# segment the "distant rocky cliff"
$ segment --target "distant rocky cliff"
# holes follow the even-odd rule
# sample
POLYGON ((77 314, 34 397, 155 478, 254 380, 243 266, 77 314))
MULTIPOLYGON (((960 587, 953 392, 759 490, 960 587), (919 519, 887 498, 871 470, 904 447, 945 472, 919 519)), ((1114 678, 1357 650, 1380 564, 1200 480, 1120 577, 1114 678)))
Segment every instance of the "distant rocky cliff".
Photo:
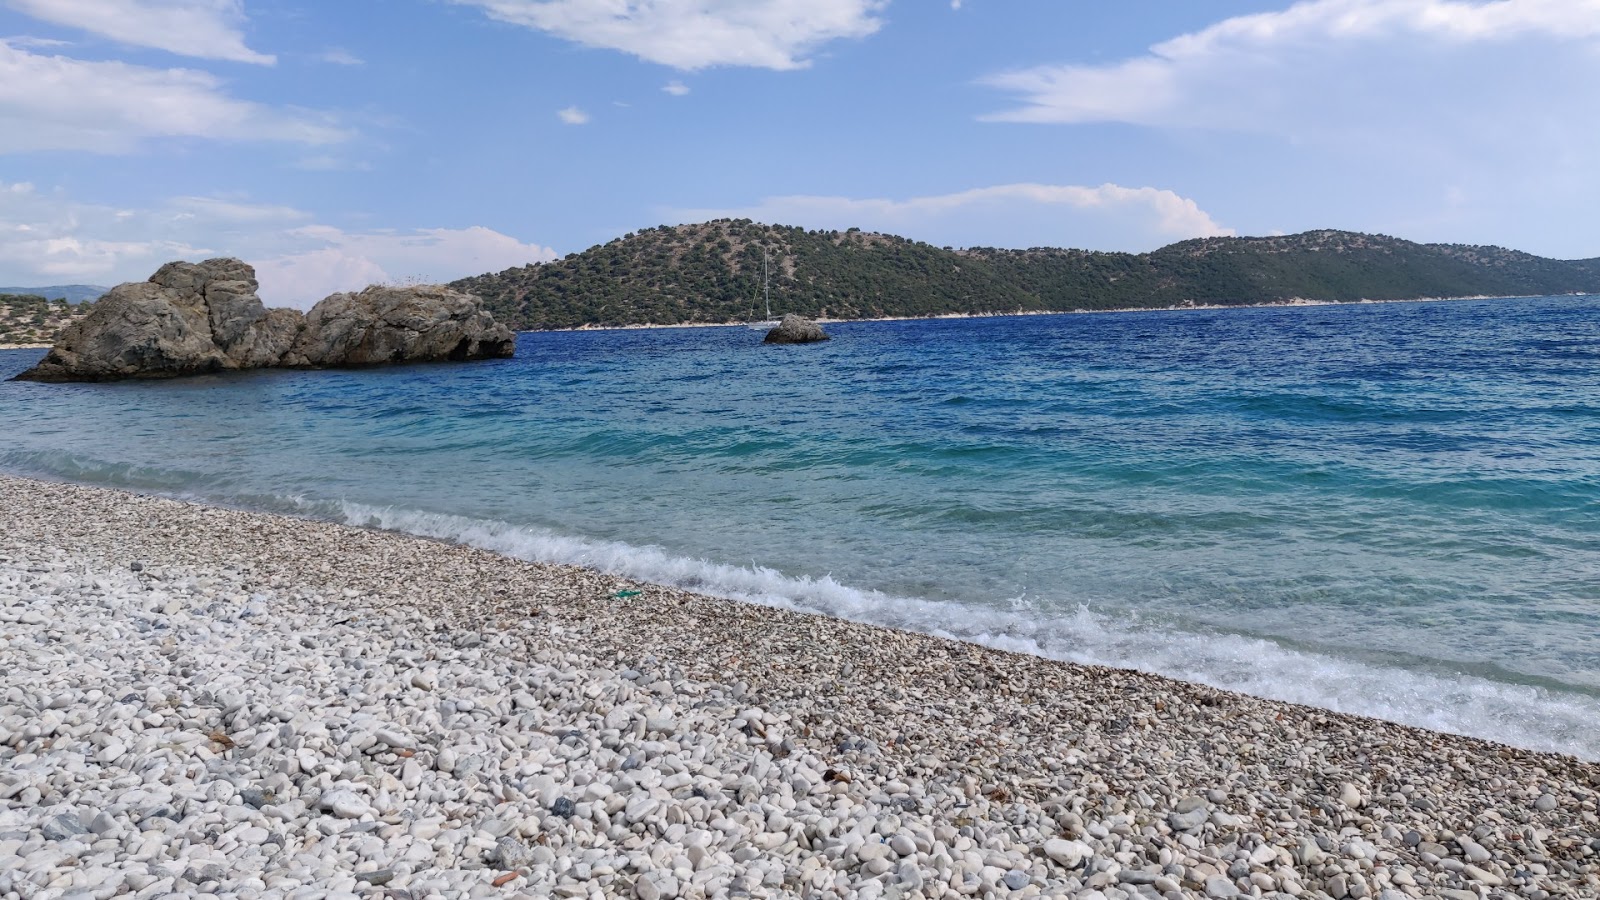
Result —
POLYGON ((266 309, 257 295, 258 286, 253 268, 237 259, 213 259, 197 264, 174 262, 162 266, 148 281, 121 284, 96 303, 91 314, 65 329, 43 361, 17 378, 34 381, 105 381, 132 378, 160 378, 264 367, 314 368, 364 366, 391 363, 486 359, 512 356, 514 335, 470 295, 441 286, 397 288, 374 286, 360 292, 333 294, 304 315, 295 309, 266 309))

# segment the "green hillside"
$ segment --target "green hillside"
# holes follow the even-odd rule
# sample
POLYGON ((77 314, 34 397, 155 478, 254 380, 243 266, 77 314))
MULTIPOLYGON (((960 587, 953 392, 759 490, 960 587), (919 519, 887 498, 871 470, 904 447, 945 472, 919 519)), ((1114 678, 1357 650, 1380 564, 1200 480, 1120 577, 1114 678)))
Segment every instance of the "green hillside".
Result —
POLYGON ((500 319, 519 329, 743 321, 759 316, 763 251, 770 253, 772 310, 835 319, 1052 310, 1109 309, 1196 304, 1246 305, 1299 299, 1336 301, 1454 296, 1551 294, 1600 291, 1600 259, 1561 262, 1495 247, 1420 244, 1383 236, 1324 230, 1283 237, 1197 239, 1141 255, 1058 249, 1007 250, 980 248, 954 250, 876 233, 819 231, 733 220, 646 229, 563 259, 460 280, 451 286, 482 296, 500 319))
POLYGON ((17 344, 47 344, 53 342, 57 333, 67 325, 87 314, 92 305, 86 303, 74 306, 63 299, 47 299, 40 295, 0 293, 0 345, 17 344))

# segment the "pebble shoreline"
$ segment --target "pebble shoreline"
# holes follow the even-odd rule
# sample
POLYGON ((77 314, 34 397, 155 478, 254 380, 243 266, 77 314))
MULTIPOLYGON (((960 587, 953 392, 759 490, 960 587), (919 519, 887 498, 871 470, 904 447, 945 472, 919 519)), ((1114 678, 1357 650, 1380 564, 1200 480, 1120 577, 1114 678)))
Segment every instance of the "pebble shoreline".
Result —
POLYGON ((1357 898, 1600 897, 1600 764, 1250 697, 1137 673, 1055 662, 909 633, 738 603, 408 536, 0 475, 0 897, 802 897, 1357 898))

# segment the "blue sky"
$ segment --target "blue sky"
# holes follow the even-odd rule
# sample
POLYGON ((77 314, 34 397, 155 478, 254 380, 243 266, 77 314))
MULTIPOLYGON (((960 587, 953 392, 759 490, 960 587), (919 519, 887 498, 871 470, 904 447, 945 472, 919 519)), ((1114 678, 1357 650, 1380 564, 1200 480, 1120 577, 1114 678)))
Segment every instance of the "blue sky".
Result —
POLYGON ((731 215, 809 227, 884 230, 942 245, 1065 246, 1141 251, 1200 234, 1273 234, 1334 226, 1424 240, 1499 244, 1562 258, 1600 256, 1600 0, 1129 0, 150 0, 0 0, 0 284, 109 283, 146 277, 162 260, 234 254, 257 266, 268 303, 306 306, 328 293, 384 280, 448 279, 575 252, 638 228, 731 215))

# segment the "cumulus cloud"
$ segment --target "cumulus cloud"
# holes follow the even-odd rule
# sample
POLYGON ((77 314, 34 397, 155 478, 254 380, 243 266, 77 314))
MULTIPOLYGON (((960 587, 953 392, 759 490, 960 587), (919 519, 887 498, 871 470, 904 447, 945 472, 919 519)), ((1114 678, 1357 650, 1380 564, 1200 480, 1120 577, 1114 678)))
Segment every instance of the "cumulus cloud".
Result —
MULTIPOLYGON (((1141 54, 1111 61, 1035 67, 991 75, 982 82, 1012 95, 1016 101, 986 117, 990 121, 1084 125, 1112 123, 1188 133, 1184 144, 1231 218, 1258 232, 1281 226, 1293 231, 1333 224, 1433 240, 1511 244, 1543 255, 1594 256, 1593 232, 1552 223, 1584 221, 1600 186, 1591 150, 1600 141, 1600 0, 1304 0, 1274 11, 1231 17, 1156 45, 1141 54)), ((1112 140, 1141 140, 1120 131, 1100 135, 1112 140)))
POLYGON ((893 233, 938 244, 971 245, 1091 247, 1097 249, 1146 250, 1178 239, 1233 234, 1232 230, 1220 225, 1192 199, 1154 187, 1050 185, 1025 183, 993 186, 946 194, 905 199, 792 196, 767 198, 756 206, 737 209, 683 209, 670 212, 685 222, 728 217, 829 229, 856 227, 893 233))
POLYGON ((275 63, 275 56, 255 52, 246 46, 242 29, 244 15, 239 0, 3 0, 8 6, 37 19, 82 30, 126 44, 157 49, 185 56, 267 65, 275 63))
POLYGON ((590 120, 590 115, 575 105, 557 111, 557 115, 563 123, 570 125, 580 125, 587 124, 590 120))
POLYGON ((1576 97, 1593 81, 1574 77, 1550 78, 1562 65, 1551 58, 1551 49, 1576 49, 1595 71, 1594 40, 1600 37, 1600 0, 1305 0, 1286 9, 1231 18, 1153 46, 1148 54, 1108 64, 1042 66, 991 75, 982 83, 1020 95, 1021 105, 985 117, 994 121, 1049 123, 1117 122, 1146 125, 1292 132, 1333 113, 1332 125, 1392 109, 1394 113, 1427 116, 1441 102, 1462 112, 1470 105, 1522 96, 1528 84, 1557 85, 1556 93, 1576 97), (1482 65, 1485 48, 1539 47, 1522 69, 1494 67, 1495 78, 1517 86, 1514 90, 1491 90, 1486 98, 1460 89, 1483 81, 1471 71, 1482 65))
POLYGON ((127 152, 148 138, 181 137, 244 140, 275 140, 324 145, 345 139, 349 135, 326 117, 306 111, 283 110, 233 98, 224 91, 220 80, 209 73, 187 69, 156 69, 112 61, 85 61, 57 55, 38 55, 0 40, 0 153, 45 150, 82 150, 107 153, 127 152))
POLYGON ((663 91, 673 96, 684 96, 690 93, 690 88, 682 82, 675 80, 662 87, 663 91))
POLYGON ((887 0, 628 0, 598 3, 593 0, 451 0, 456 3, 480 8, 494 19, 542 31, 587 46, 621 51, 651 62, 692 71, 713 66, 743 66, 787 70, 809 66, 808 56, 830 41, 870 36, 883 25, 876 14, 887 5, 887 0))
POLYGON ((550 248, 528 243, 479 225, 462 229, 417 229, 409 231, 350 232, 328 226, 314 225, 291 230, 286 236, 309 247, 296 252, 249 259, 257 268, 263 300, 269 304, 307 308, 332 292, 356 290, 378 282, 439 282, 557 258, 558 254, 550 248))
POLYGON ((485 228, 350 231, 316 222, 312 215, 296 208, 227 197, 177 197, 149 209, 130 209, 75 201, 59 191, 42 191, 29 183, 0 183, 0 282, 27 284, 72 282, 109 284, 144 279, 162 263, 175 259, 197 260, 222 255, 237 256, 256 266, 263 299, 269 304, 305 308, 334 291, 355 290, 375 282, 442 281, 557 257, 555 251, 485 228))
POLYGON ((63 282, 101 283, 121 271, 128 260, 164 260, 193 254, 197 248, 163 229, 139 229, 123 227, 135 216, 134 212, 108 207, 92 207, 69 202, 58 194, 41 192, 31 183, 0 183, 0 271, 19 284, 63 282))

